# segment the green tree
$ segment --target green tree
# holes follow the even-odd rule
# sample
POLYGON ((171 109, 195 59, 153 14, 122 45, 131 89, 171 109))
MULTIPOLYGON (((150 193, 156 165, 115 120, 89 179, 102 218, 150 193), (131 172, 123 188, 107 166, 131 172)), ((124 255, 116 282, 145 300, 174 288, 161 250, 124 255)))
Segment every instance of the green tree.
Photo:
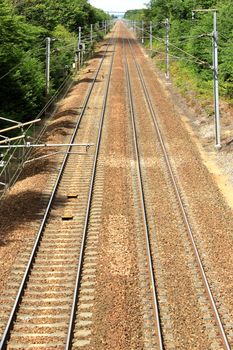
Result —
POLYGON ((3 39, 0 45, 0 59, 1 63, 0 68, 1 85, 0 92, 0 113, 6 116, 15 118, 19 120, 24 116, 32 117, 28 115, 37 110, 38 106, 43 98, 42 86, 44 85, 44 77, 40 68, 42 63, 36 58, 43 33, 43 28, 33 26, 26 23, 23 17, 15 15, 14 10, 10 3, 6 0, 1 0, 0 13, 0 37, 3 39))
POLYGON ((102 11, 91 6, 87 0, 0 0, 0 59, 1 63, 0 68, 0 114, 6 117, 13 118, 20 120, 25 120, 33 118, 42 107, 45 102, 45 39, 47 35, 57 40, 52 42, 51 49, 51 82, 52 92, 57 89, 64 80, 71 67, 74 57, 74 51, 77 44, 77 36, 78 26, 82 26, 84 30, 90 30, 90 24, 109 18, 107 14, 102 11))
MULTIPOLYGON (((195 73, 198 79, 202 79, 202 81, 208 82, 212 82, 212 71, 210 67, 212 64, 212 45, 213 17, 213 13, 196 13, 194 22, 190 19, 192 10, 200 8, 207 9, 216 8, 218 12, 217 16, 219 37, 218 41, 219 45, 219 76, 222 92, 231 98, 233 97, 233 87, 232 89, 233 75, 232 55, 233 47, 233 24, 232 20, 233 14, 232 0, 169 0, 165 1, 161 0, 151 0, 148 6, 148 11, 143 12, 148 21, 153 21, 154 25, 157 26, 156 36, 165 39, 165 35, 164 22, 165 18, 169 18, 170 28, 170 54, 181 57, 180 66, 186 65, 186 69, 190 69, 190 72, 195 73), (206 64, 201 64, 201 61, 206 62, 206 64)), ((160 49, 163 44, 160 43, 160 49)))

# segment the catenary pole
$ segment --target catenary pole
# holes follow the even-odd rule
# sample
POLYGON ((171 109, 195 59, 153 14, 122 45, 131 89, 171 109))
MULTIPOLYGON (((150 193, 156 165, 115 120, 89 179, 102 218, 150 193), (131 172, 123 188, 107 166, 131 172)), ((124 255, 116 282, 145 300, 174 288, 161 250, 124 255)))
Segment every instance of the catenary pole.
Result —
POLYGON ((82 32, 82 28, 80 25, 79 29, 78 44, 78 56, 79 66, 79 70, 81 67, 81 52, 80 48, 81 40, 82 32))
POLYGON ((51 48, 51 39, 52 38, 48 37, 46 39, 46 73, 45 71, 46 79, 46 97, 49 94, 50 90, 50 64, 51 48))
POLYGON ((170 77, 169 59, 169 20, 170 19, 166 18, 166 78, 169 79, 170 77))
POLYGON ((92 45, 93 42, 93 24, 91 24, 90 35, 90 39, 92 45))
POLYGON ((142 34, 142 38, 141 41, 143 45, 144 43, 144 21, 142 21, 142 29, 141 27, 142 34))
POLYGON ((152 22, 150 22, 150 49, 152 52, 153 46, 153 38, 152 33, 153 27, 152 26, 152 22))
POLYGON ((215 144, 216 148, 220 148, 221 146, 221 136, 220 117, 219 96, 219 90, 218 69, 218 42, 217 21, 217 14, 215 10, 213 13, 213 66, 214 86, 214 95, 215 115, 215 144))
POLYGON ((214 112, 215 134, 215 147, 218 149, 222 148, 221 147, 221 127, 220 116, 219 95, 219 78, 218 57, 218 42, 217 21, 217 10, 215 9, 198 9, 192 11, 192 17, 194 20, 194 16, 196 12, 212 12, 213 14, 213 31, 212 35, 213 57, 213 68, 212 66, 213 71, 214 91, 214 112))

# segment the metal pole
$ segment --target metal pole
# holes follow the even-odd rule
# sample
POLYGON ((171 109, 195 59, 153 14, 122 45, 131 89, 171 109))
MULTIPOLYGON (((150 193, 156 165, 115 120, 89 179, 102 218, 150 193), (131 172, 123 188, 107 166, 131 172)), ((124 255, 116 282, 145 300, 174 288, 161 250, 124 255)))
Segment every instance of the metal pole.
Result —
POLYGON ((170 19, 166 18, 166 78, 168 79, 170 78, 169 65, 169 20, 170 19))
POLYGON ((15 124, 22 124, 20 122, 7 118, 1 117, 0 115, 0 120, 2 120, 15 124))
POLYGON ((75 72, 77 72, 78 66, 78 55, 76 51, 75 53, 74 61, 75 67, 75 72))
POLYGON ((23 136, 20 136, 3 141, 0 141, 0 149, 4 149, 27 148, 44 148, 63 147, 90 147, 95 145, 91 143, 83 144, 78 143, 66 144, 45 144, 47 143, 41 144, 31 144, 30 142, 26 142, 28 143, 21 145, 23 144, 18 145, 20 144, 15 145, 15 144, 2 145, 2 144, 7 142, 10 141, 23 138, 25 137, 25 135, 21 135, 23 136))
POLYGON ((107 33, 107 21, 105 19, 104 25, 105 31, 105 36, 107 33))
POLYGON ((153 29, 152 26, 152 22, 150 22, 150 48, 151 52, 153 48, 153 44, 152 29, 153 29))
POLYGON ((91 24, 91 28, 90 39, 92 45, 93 42, 93 24, 91 24))
POLYGON ((214 97, 215 117, 215 147, 217 148, 221 148, 221 132, 220 119, 219 98, 219 92, 218 71, 218 42, 217 21, 217 14, 215 10, 213 13, 213 66, 214 86, 214 97))
POLYGON ((141 40, 143 45, 144 43, 144 21, 142 21, 142 39, 141 40))
POLYGON ((81 52, 79 48, 79 47, 81 43, 82 28, 83 27, 79 27, 79 31, 78 42, 78 56, 79 66, 79 70, 81 67, 81 52))
MULTIPOLYGON (((41 121, 41 119, 36 119, 28 122, 22 123, 17 123, 17 125, 16 125, 2 129, 1 128, 0 133, 4 133, 8 131, 14 130, 20 128, 22 128, 26 126, 34 124, 41 121)), ((2 136, 1 134, 0 136, 2 136)))
POLYGON ((217 21, 217 9, 197 9, 192 11, 192 19, 194 19, 195 13, 198 12, 212 12, 213 14, 213 31, 212 36, 213 58, 213 69, 214 91, 214 111, 215 131, 215 147, 217 148, 221 148, 221 132, 220 117, 219 96, 219 92, 218 71, 218 42, 217 21))
MULTIPOLYGON (((10 138, 5 138, 4 140, 0 141, 0 149, 3 148, 9 148, 10 146, 9 144, 7 145, 3 145, 2 147, 2 144, 9 143, 16 140, 23 139, 25 138, 25 135, 20 135, 22 136, 18 136, 10 138)), ((24 145, 16 146, 19 147, 25 147, 25 143, 24 145)))
POLYGON ((82 48, 81 55, 81 66, 83 66, 84 60, 84 51, 82 48))
POLYGON ((51 39, 52 38, 48 37, 46 39, 46 74, 46 97, 49 93, 50 89, 50 63, 51 47, 51 39))

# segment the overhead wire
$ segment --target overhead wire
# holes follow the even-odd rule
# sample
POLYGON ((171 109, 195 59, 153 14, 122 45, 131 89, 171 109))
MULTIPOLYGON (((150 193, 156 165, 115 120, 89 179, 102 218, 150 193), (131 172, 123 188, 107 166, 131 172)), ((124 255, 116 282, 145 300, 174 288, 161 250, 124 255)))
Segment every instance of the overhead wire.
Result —
MULTIPOLYGON (((23 64, 22 60, 21 62, 20 62, 10 69, 0 77, 0 81, 6 77, 11 73, 15 71, 19 66, 23 64)), ((39 52, 37 51, 45 50, 45 48, 39 48, 37 47, 31 50, 26 51, 25 53, 33 53, 33 51, 39 52)), ((98 36, 97 31, 98 33, 98 31, 94 29, 94 28, 96 24, 93 24, 93 34, 92 36, 93 38, 98 36)), ((45 39, 44 39, 40 41, 39 44, 43 44, 45 39)), ((90 34, 85 34, 84 38, 86 37, 90 37, 90 34)), ((106 28, 103 26, 104 27, 100 27, 99 30, 106 28)), ((84 29, 89 29, 89 27, 85 26, 84 29)), ((69 45, 72 46, 73 44, 69 45)), ((67 47, 69 46, 68 44, 67 47)))
MULTIPOLYGON (((4 74, 0 77, 0 80, 4 79, 7 76, 14 71, 21 65, 24 63, 22 61, 20 62, 9 70, 9 71, 4 74)), ((30 54, 34 52, 32 51, 37 51, 37 52, 41 50, 44 50, 44 48, 34 48, 34 49, 26 51, 25 53, 27 54, 28 53, 30 54)))
MULTIPOLYGON (((208 62, 201 60, 193 55, 175 45, 176 44, 169 43, 169 46, 171 46, 175 48, 177 50, 192 58, 195 62, 201 65, 207 66, 212 69, 212 67, 208 62)), ((164 43, 166 43, 166 39, 165 39, 152 35, 152 36, 154 39, 164 43)), ((147 33, 151 34, 148 32, 147 32, 147 33)))
POLYGON ((15 70, 23 63, 21 62, 19 63, 8 71, 8 72, 1 76, 0 79, 1 81, 3 79, 15 70))
POLYGON ((229 45, 227 44, 232 44, 233 46, 233 40, 231 40, 224 35, 218 32, 218 35, 223 38, 226 42, 224 43, 226 44, 229 45))
POLYGON ((178 40, 187 41, 191 39, 206 38, 207 38, 211 35, 209 34, 205 33, 207 34, 203 34, 192 36, 182 37, 178 38, 178 40))
POLYGON ((62 90, 66 83, 71 77, 72 75, 70 74, 68 75, 67 75, 61 84, 50 99, 49 100, 38 114, 36 118, 36 119, 41 117, 48 108, 55 100, 59 94, 62 90))
MULTIPOLYGON (((171 59, 184 60, 189 62, 193 62, 193 60, 189 59, 190 58, 175 55, 168 53, 168 55, 171 59)), ((154 49, 150 50, 152 52, 164 55, 164 56, 167 54, 164 51, 156 50, 157 49, 153 50, 154 49)), ((166 58, 164 57, 163 59, 156 59, 159 60, 163 60, 166 58)))

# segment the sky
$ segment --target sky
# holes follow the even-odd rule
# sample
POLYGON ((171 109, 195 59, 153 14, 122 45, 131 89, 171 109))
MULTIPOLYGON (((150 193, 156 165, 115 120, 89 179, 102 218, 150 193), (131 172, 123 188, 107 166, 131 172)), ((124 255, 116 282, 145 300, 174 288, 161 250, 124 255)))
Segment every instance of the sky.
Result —
POLYGON ((145 7, 145 3, 146 3, 150 2, 147 0, 122 0, 124 1, 116 0, 90 0, 90 3, 94 6, 98 8, 100 8, 106 11, 120 11, 124 12, 131 9, 139 9, 145 7))

